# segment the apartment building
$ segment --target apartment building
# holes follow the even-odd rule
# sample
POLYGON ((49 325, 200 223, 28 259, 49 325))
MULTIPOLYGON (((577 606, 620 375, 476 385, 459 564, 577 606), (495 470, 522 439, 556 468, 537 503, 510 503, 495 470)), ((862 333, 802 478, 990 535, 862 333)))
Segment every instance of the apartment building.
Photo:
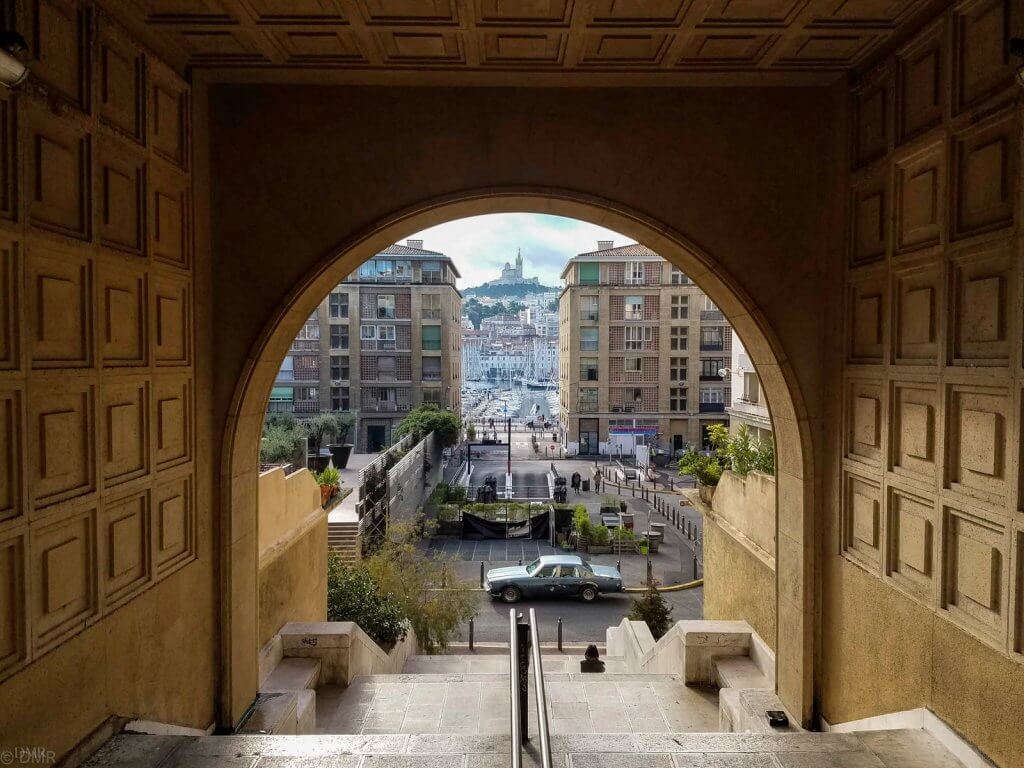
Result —
POLYGON ((393 429, 411 408, 432 402, 445 409, 461 411, 461 295, 455 286, 459 274, 452 261, 444 254, 424 249, 421 240, 407 240, 405 245, 392 245, 374 256, 331 291, 307 322, 287 354, 273 390, 268 408, 273 411, 291 411, 301 418, 325 411, 352 411, 357 414, 356 451, 373 452, 391 444, 393 429))
POLYGON ((559 298, 559 381, 563 445, 582 454, 633 452, 635 444, 655 445, 673 450, 705 444, 707 427, 712 423, 728 423, 726 410, 730 403, 731 382, 727 377, 733 336, 723 314, 687 276, 646 247, 637 244, 615 247, 612 241, 599 241, 597 250, 570 258, 562 274, 564 286, 559 298))
POLYGON ((731 380, 732 402, 726 410, 730 418, 730 432, 736 432, 741 425, 746 425, 752 436, 761 441, 769 441, 773 440, 771 419, 758 375, 738 335, 732 329, 731 363, 729 367, 729 376, 731 380))

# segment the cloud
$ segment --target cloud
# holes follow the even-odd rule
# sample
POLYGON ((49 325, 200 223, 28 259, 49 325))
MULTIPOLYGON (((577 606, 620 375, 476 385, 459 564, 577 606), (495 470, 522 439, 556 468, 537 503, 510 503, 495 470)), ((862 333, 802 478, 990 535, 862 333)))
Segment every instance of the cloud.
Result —
POLYGON ((514 262, 518 249, 523 255, 525 277, 538 276, 543 285, 560 285, 559 276, 567 260, 579 253, 596 250, 598 240, 614 240, 616 246, 628 244, 635 241, 609 229, 570 218, 541 214, 510 213, 484 215, 461 219, 432 227, 410 237, 424 240, 424 248, 442 252, 451 257, 462 275, 459 287, 471 287, 499 277, 504 262, 514 262))

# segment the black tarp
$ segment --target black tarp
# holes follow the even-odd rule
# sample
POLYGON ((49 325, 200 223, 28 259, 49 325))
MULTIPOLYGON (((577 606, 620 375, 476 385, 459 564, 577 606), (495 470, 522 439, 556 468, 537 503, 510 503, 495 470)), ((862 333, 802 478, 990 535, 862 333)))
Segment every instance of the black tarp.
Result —
POLYGON ((546 512, 536 515, 525 521, 516 523, 494 522, 481 517, 464 512, 462 516, 462 538, 471 540, 492 539, 536 539, 541 540, 550 538, 550 514, 546 512))

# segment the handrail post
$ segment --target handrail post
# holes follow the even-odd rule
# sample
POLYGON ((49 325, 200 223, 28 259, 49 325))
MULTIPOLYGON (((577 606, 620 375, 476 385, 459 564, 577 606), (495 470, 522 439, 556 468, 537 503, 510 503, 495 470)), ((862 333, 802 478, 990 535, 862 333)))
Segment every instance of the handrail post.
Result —
MULTIPOLYGON (((535 670, 535 692, 538 717, 538 729, 540 740, 540 748, 542 763, 542 768, 552 768, 552 762, 546 694, 542 664, 538 625, 534 608, 530 608, 529 613, 533 663, 535 670)), ((559 619, 559 629, 561 629, 561 619, 559 619)))
POLYGON ((518 656, 517 627, 518 623, 515 609, 510 609, 509 618, 509 633, 510 691, 511 759, 511 768, 521 768, 522 758, 521 751, 522 743, 519 694, 519 676, 520 672, 518 656))

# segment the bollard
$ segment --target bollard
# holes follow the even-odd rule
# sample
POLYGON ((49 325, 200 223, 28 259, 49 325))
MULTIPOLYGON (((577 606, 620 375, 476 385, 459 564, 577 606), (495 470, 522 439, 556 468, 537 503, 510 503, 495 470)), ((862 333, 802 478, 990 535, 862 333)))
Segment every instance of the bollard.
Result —
POLYGON ((558 617, 557 624, 557 643, 558 651, 562 653, 563 647, 563 622, 561 617, 558 617))
POLYGON ((647 583, 649 587, 653 582, 653 566, 652 562, 648 560, 647 565, 647 583))
POLYGON ((521 566, 522 566, 523 562, 522 559, 519 559, 518 561, 518 565, 521 566))
POLYGON ((694 552, 692 561, 693 573, 693 580, 697 580, 698 576, 698 567, 697 556, 694 552))
POLYGON ((485 562, 480 560, 480 577, 479 575, 480 583, 480 587, 483 588, 485 580, 485 562))
POLYGON ((621 559, 617 559, 616 564, 616 570, 620 571, 621 574, 621 559))
POLYGON ((670 491, 673 491, 674 493, 674 480, 670 477, 669 481, 670 485, 670 491))
POLYGON ((469 621, 469 650, 472 652, 474 649, 474 620, 472 617, 469 621))

